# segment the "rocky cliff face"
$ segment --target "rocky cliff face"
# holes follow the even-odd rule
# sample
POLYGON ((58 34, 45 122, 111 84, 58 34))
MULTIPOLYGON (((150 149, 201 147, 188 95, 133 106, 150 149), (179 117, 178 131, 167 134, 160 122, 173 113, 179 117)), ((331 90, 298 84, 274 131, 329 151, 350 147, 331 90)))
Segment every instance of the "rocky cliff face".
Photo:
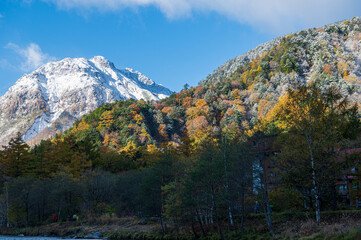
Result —
POLYGON ((73 122, 85 114, 94 110, 102 104, 130 98, 149 100, 156 100, 164 98, 168 96, 172 93, 169 89, 155 83, 150 79, 138 72, 131 69, 118 70, 113 64, 103 57, 98 56, 88 60, 84 58, 67 58, 57 62, 51 62, 44 65, 35 71, 20 78, 8 91, 5 95, 0 98, 0 144, 5 144, 17 131, 21 131, 25 140, 32 143, 54 135, 56 131, 63 131, 72 126, 73 122))

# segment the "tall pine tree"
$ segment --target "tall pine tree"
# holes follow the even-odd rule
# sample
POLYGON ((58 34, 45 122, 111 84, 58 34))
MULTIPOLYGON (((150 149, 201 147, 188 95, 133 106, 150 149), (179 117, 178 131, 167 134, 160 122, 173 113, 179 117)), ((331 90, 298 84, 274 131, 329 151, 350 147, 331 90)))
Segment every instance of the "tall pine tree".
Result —
POLYGON ((29 164, 31 159, 30 149, 29 145, 22 140, 21 132, 18 132, 15 137, 10 140, 7 146, 3 146, 4 150, 2 152, 0 160, 1 172, 4 175, 9 177, 16 178, 22 176, 31 174, 31 164, 29 164))

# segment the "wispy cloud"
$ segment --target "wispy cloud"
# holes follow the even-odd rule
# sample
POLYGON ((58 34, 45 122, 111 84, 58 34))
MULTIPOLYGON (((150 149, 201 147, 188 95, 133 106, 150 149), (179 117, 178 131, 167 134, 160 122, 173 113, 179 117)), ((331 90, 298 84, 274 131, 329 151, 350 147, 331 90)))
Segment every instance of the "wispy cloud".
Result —
POLYGON ((4 17, 0 12, 0 18, 3 18, 4 17))
POLYGON ((75 8, 81 10, 119 11, 125 8, 133 8, 149 6, 153 6, 157 7, 170 19, 189 16, 195 12, 214 12, 244 24, 248 24, 262 30, 277 32, 281 30, 287 30, 291 31, 300 27, 321 25, 335 21, 339 19, 346 19, 360 14, 359 11, 361 4, 360 0, 260 0, 42 0, 48 2, 52 2, 62 9, 71 9, 75 8))
POLYGON ((26 47, 23 48, 15 44, 10 42, 4 47, 14 50, 21 58, 20 68, 21 70, 26 72, 34 70, 41 65, 47 62, 56 60, 55 59, 55 58, 50 56, 42 51, 38 44, 34 44, 36 43, 31 43, 26 47))
POLYGON ((111 11, 117 11, 121 10, 125 8, 133 8, 135 9, 139 7, 154 6, 158 7, 167 17, 171 19, 185 16, 189 15, 192 11, 192 6, 189 2, 189 0, 42 0, 46 2, 51 2, 58 6, 59 8, 68 10, 74 8, 78 9, 82 11, 90 10, 111 11))

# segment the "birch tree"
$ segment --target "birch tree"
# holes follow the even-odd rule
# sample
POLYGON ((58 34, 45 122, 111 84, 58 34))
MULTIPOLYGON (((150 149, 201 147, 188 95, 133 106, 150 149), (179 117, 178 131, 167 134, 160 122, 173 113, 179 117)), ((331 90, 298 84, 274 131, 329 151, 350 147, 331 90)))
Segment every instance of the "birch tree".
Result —
POLYGON ((300 173, 301 179, 304 179, 303 184, 307 185, 307 181, 311 180, 311 190, 315 203, 315 210, 317 223, 321 222, 321 192, 320 185, 325 184, 325 176, 330 182, 334 181, 331 173, 336 174, 334 171, 335 159, 337 151, 343 141, 358 131, 357 110, 357 106, 349 106, 347 98, 343 98, 336 88, 332 88, 322 94, 314 83, 313 85, 302 87, 297 90, 289 90, 287 94, 281 98, 279 102, 275 107, 271 114, 277 124, 287 136, 284 146, 281 150, 280 156, 285 162, 292 161, 297 158, 302 160, 303 165, 295 164, 302 167, 298 170, 305 170, 305 173, 300 173), (287 151, 293 151, 292 157, 287 151), (306 178, 302 178, 302 174, 310 177, 306 178), (350 129, 354 130, 351 135, 350 129))

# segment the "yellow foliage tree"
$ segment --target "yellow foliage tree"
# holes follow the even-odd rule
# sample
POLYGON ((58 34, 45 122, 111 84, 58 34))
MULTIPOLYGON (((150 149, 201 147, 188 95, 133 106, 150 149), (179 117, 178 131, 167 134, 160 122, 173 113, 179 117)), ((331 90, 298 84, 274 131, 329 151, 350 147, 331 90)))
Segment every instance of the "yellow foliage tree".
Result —
POLYGON ((242 101, 243 100, 237 99, 234 102, 233 100, 233 105, 237 111, 241 112, 243 116, 244 117, 245 117, 246 111, 246 109, 242 101))
POLYGON ((194 119, 188 120, 186 126, 187 124, 187 131, 189 135, 190 139, 192 139, 194 144, 197 145, 198 145, 208 139, 211 132, 211 128, 207 120, 204 116, 199 116, 194 119))
POLYGON ((122 148, 117 152, 122 153, 126 153, 132 155, 137 151, 137 147, 134 141, 128 141, 126 146, 122 148))
POLYGON ((147 132, 145 128, 142 128, 140 133, 139 135, 139 139, 142 144, 144 144, 146 141, 151 139, 151 137, 149 133, 147 132))
POLYGON ((190 97, 184 97, 182 101, 182 105, 184 109, 186 109, 192 106, 193 104, 193 99, 190 97))
POLYGON ((158 161, 161 156, 162 152, 161 154, 160 148, 159 150, 156 145, 152 144, 148 144, 147 147, 146 151, 143 152, 142 157, 142 158, 138 160, 137 164, 143 167, 148 167, 153 165, 158 161))
POLYGON ((238 89, 233 89, 235 90, 231 90, 233 91, 231 92, 233 97, 236 99, 240 99, 240 90, 238 89))
POLYGON ((258 104, 258 111, 257 115, 258 119, 262 119, 272 107, 272 103, 271 102, 264 99, 261 99, 258 104))
POLYGON ((161 110, 164 115, 165 113, 165 115, 169 113, 173 110, 173 108, 169 106, 170 107, 165 107, 161 110))
POLYGON ((167 141, 168 139, 168 137, 167 128, 165 124, 160 124, 158 128, 158 131, 159 135, 163 137, 163 139, 167 141))
POLYGON ((90 128, 90 125, 89 124, 85 122, 84 117, 81 122, 77 125, 74 125, 73 129, 72 130, 73 133, 77 133, 75 132, 86 130, 90 128))
POLYGON ((104 148, 105 147, 114 150, 119 149, 119 141, 120 135, 115 132, 113 132, 109 134, 106 134, 102 143, 104 148))
POLYGON ((107 128, 109 128, 112 123, 113 125, 114 121, 114 117, 112 111, 106 111, 104 112, 103 112, 100 118, 99 126, 101 127, 104 126, 107 128))
POLYGON ((136 114, 133 119, 135 121, 137 121, 135 122, 139 125, 141 125, 144 120, 142 116, 140 114, 136 114))
POLYGON ((203 99, 198 99, 196 103, 196 106, 190 108, 186 111, 187 117, 189 120, 197 118, 199 116, 207 116, 208 114, 209 108, 206 101, 203 99))
POLYGON ((70 172, 73 176, 75 178, 79 178, 82 172, 86 169, 91 167, 92 165, 91 161, 87 161, 87 155, 83 152, 75 152, 72 156, 69 168, 70 172))

